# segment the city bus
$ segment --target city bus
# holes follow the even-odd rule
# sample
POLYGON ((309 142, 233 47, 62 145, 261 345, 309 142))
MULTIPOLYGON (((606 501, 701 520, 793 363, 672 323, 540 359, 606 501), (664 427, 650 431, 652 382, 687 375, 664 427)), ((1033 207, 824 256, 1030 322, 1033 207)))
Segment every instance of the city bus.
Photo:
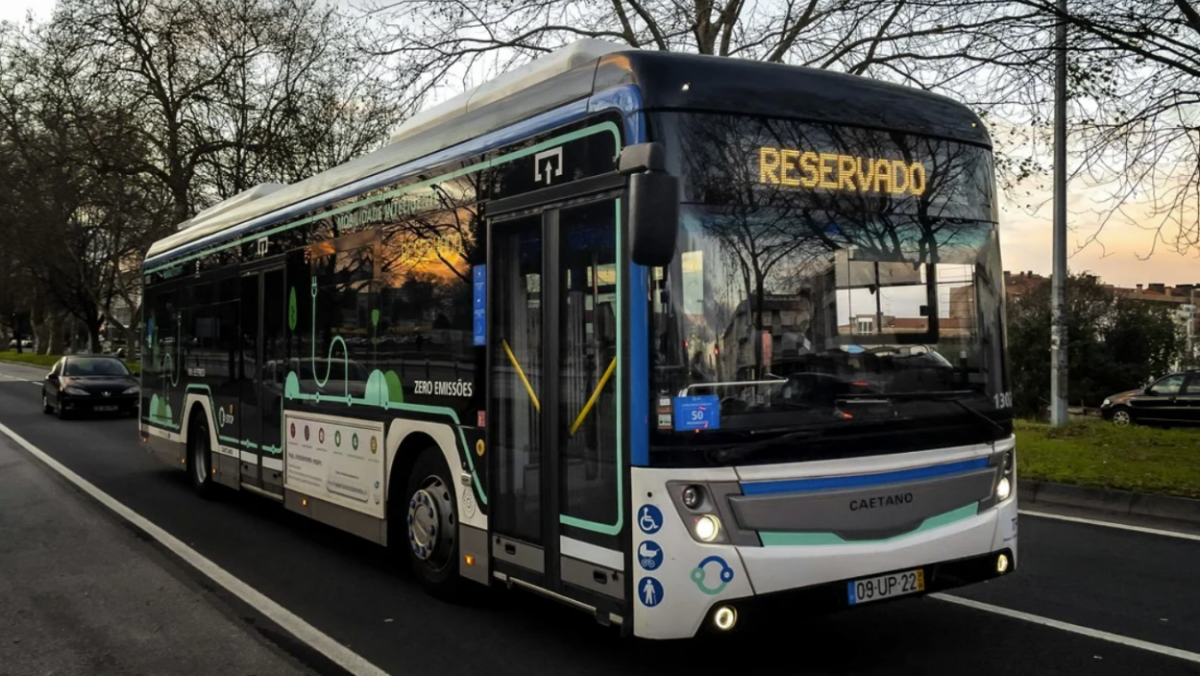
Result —
POLYGON ((844 610, 1007 576, 1017 567, 1016 475, 992 143, 978 115, 943 96, 847 74, 745 60, 641 50, 585 39, 411 117, 380 149, 291 185, 262 184, 201 212, 151 247, 145 260, 141 440, 152 454, 187 472, 195 492, 244 491, 389 548, 436 597, 460 598, 492 585, 531 591, 584 610, 625 635, 666 640, 750 627, 769 608, 844 610))

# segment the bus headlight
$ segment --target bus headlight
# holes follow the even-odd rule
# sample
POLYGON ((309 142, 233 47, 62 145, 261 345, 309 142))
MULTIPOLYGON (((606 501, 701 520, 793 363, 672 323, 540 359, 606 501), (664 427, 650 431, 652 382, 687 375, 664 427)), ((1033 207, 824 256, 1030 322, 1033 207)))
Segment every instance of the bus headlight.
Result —
POLYGON ((720 521, 716 516, 706 514, 696 519, 694 529, 696 537, 702 541, 709 542, 716 540, 720 533, 720 521))
POLYGON ((703 497, 703 493, 701 487, 690 485, 685 487, 682 493, 682 500, 685 506, 690 509, 696 509, 701 503, 703 497))
POLYGON ((1011 495, 1011 483, 1008 477, 1002 477, 998 483, 997 482, 996 495, 998 501, 1004 501, 1011 495))

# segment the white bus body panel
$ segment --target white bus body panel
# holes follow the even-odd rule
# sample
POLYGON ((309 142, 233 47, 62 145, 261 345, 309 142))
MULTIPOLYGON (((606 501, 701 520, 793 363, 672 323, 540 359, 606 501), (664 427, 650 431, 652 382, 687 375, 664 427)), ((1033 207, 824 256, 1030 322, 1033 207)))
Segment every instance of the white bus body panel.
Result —
POLYGON ((699 469, 632 469, 633 505, 634 586, 633 612, 635 636, 653 639, 691 638, 707 618, 708 611, 721 600, 736 606, 739 598, 797 589, 894 570, 973 557, 1006 548, 1013 550, 1014 568, 1017 561, 1017 522, 1016 475, 1014 470, 1012 495, 1003 503, 970 517, 949 524, 877 542, 822 545, 762 546, 705 545, 696 540, 667 492, 667 483, 680 481, 711 482, 784 480, 799 478, 873 474, 979 458, 1013 448, 1014 440, 997 443, 873 457, 735 468, 699 469), (638 553, 648 540, 663 550, 662 563, 648 571, 638 553), (647 504, 661 512, 663 523, 657 531, 647 534, 640 519, 647 504), (705 560, 710 561, 700 573, 697 568, 705 560))

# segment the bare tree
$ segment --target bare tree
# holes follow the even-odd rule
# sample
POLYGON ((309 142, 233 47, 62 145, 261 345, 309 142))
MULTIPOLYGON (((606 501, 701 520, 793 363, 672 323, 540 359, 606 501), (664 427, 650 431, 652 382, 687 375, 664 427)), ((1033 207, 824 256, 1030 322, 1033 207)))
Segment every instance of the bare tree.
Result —
POLYGON ((136 118, 142 141, 152 149, 141 161, 120 171, 149 176, 160 182, 172 195, 174 222, 186 221, 201 204, 227 197, 264 180, 293 180, 345 160, 379 140, 397 118, 381 72, 349 54, 351 28, 333 8, 313 0, 64 0, 53 20, 59 35, 90 55, 94 64, 93 82, 136 118))
POLYGON ((987 107, 1020 91, 1021 77, 1004 79, 1004 93, 999 85, 1005 72, 994 67, 1027 67, 1044 58, 1045 46, 1030 50, 1015 49, 1005 31, 1026 29, 1037 10, 1004 3, 980 3, 969 13, 962 13, 957 4, 930 0, 786 0, 777 3, 701 0, 613 0, 583 4, 566 0, 526 0, 498 3, 477 3, 466 0, 367 0, 368 11, 385 29, 390 40, 366 45, 367 50, 397 57, 416 101, 459 77, 494 74, 580 38, 598 38, 646 49, 688 52, 780 62, 872 76, 928 88, 956 91, 987 107), (991 85, 984 91, 975 86, 986 79, 991 85))
POLYGON ((0 80, 0 144, 8 150, 0 220, 7 225, 5 252, 10 264, 32 285, 31 311, 49 306, 67 312, 87 328, 92 346, 98 348, 100 327, 106 320, 127 328, 113 316, 113 298, 129 292, 131 272, 135 273, 141 252, 161 233, 168 199, 154 182, 110 172, 100 166, 122 168, 138 162, 147 149, 139 144, 132 118, 123 110, 106 106, 109 97, 89 86, 90 61, 87 54, 58 39, 48 26, 5 42, 0 58, 4 66, 0 80))
MULTIPOLYGON (((1152 243, 1147 257, 1160 250, 1184 253, 1200 249, 1200 134, 1196 111, 1200 86, 1200 5, 1193 0, 1070 0, 1068 16, 1060 17, 1055 0, 976 0, 961 7, 967 13, 1003 6, 1022 20, 1011 23, 1010 49, 1030 53, 1053 44, 1053 28, 1062 17, 1069 26, 1069 148, 1072 177, 1101 194, 1083 217, 1095 224, 1081 246, 1104 246, 1102 235, 1109 222, 1117 221, 1145 229, 1152 243)), ((1018 144, 1026 147, 1014 164, 1006 166, 1022 182, 1043 182, 1052 168, 1039 157, 1047 157, 1050 143, 1051 80, 1049 74, 1050 58, 1042 68, 1023 68, 1030 78, 1025 97, 1012 102, 1026 107, 1012 116, 1029 126, 1010 129, 1018 144)))

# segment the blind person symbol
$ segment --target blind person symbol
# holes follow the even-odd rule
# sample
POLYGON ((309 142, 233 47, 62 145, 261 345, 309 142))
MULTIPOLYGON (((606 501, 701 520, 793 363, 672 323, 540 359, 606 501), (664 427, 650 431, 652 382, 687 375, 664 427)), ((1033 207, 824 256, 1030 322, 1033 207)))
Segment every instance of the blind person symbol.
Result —
POLYGON ((639 585, 639 598, 643 605, 651 608, 660 604, 663 599, 663 589, 661 584, 653 577, 645 577, 639 585))

